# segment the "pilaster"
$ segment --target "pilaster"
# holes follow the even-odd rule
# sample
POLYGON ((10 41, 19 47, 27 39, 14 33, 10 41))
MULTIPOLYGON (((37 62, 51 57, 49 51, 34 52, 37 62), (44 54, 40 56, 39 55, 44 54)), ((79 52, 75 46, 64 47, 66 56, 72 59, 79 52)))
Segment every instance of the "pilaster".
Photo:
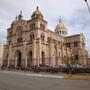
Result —
POLYGON ((32 51, 33 53, 33 57, 32 55, 33 61, 33 65, 34 65, 38 64, 36 62, 36 40, 34 40, 33 43, 32 51))
POLYGON ((12 60, 11 56, 12 52, 12 45, 10 45, 9 48, 9 55, 8 60, 7 67, 9 67, 11 63, 11 58, 12 60))

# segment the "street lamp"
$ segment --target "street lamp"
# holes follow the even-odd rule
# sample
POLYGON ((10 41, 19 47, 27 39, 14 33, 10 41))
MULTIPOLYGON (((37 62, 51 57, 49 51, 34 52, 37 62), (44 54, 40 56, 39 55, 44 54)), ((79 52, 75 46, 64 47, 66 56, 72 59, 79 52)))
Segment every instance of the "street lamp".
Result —
POLYGON ((88 8, 89 14, 90 12, 90 8, 87 0, 85 0, 86 3, 88 8))

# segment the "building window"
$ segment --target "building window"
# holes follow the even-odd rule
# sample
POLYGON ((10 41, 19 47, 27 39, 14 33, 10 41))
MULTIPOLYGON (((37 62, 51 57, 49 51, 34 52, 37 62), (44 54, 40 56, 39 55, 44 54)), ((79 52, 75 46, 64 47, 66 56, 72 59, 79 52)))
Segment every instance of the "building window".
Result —
POLYGON ((30 36, 30 42, 32 42, 35 38, 34 33, 31 33, 30 36))
POLYGON ((75 60, 78 60, 78 55, 75 55, 75 60))
POLYGON ((8 42, 10 45, 12 41, 11 40, 10 38, 8 42))
POLYGON ((67 31, 66 34, 67 36, 67 31))
POLYGON ((30 30, 36 29, 35 28, 35 23, 31 24, 30 25, 30 30))
POLYGON ((43 32, 41 35, 41 40, 44 41, 44 37, 45 39, 43 32))
POLYGON ((61 31, 60 29, 60 33, 61 35, 61 31))
POLYGON ((57 34, 59 34, 59 31, 56 31, 57 34))
POLYGON ((17 43, 22 43, 23 39, 22 41, 23 30, 22 32, 23 28, 24 27, 19 26, 17 29, 17 43))
POLYGON ((67 43, 66 46, 70 48, 70 43, 67 43))
POLYGON ((75 55, 75 59, 77 62, 79 58, 78 55, 79 54, 75 55))
POLYGON ((32 24, 32 29, 35 29, 35 23, 32 24))
POLYGON ((64 31, 65 36, 66 35, 66 31, 64 31))
POLYGON ((17 43, 22 43, 22 37, 18 38, 17 39, 17 43))
POLYGON ((32 28, 31 23, 30 25, 30 31, 32 28))
POLYGON ((74 47, 78 47, 78 42, 74 42, 74 47))
POLYGON ((45 30, 45 25, 41 24, 40 23, 40 28, 41 30, 45 30))
POLYGON ((50 37, 47 37, 47 42, 50 43, 51 39, 50 37))
POLYGON ((62 31, 62 34, 64 34, 64 31, 62 31))

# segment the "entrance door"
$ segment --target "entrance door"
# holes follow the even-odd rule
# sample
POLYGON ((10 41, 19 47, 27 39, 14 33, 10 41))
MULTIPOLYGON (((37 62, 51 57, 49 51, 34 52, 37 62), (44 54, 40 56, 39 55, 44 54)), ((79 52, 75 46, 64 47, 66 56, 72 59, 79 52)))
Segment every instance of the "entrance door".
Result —
POLYGON ((21 67, 21 52, 19 51, 16 52, 17 62, 17 67, 21 67))
POLYGON ((42 52, 42 64, 44 67, 45 63, 45 54, 46 53, 42 52))

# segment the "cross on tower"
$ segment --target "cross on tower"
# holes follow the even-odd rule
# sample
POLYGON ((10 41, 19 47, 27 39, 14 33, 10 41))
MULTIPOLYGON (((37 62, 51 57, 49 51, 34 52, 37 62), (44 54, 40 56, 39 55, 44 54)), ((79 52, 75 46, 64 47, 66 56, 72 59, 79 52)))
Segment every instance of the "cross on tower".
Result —
POLYGON ((59 24, 61 21, 61 15, 59 18, 59 24))
POLYGON ((22 15, 22 11, 20 11, 20 15, 22 15))
POLYGON ((36 6, 40 5, 38 4, 38 0, 35 0, 36 6))

